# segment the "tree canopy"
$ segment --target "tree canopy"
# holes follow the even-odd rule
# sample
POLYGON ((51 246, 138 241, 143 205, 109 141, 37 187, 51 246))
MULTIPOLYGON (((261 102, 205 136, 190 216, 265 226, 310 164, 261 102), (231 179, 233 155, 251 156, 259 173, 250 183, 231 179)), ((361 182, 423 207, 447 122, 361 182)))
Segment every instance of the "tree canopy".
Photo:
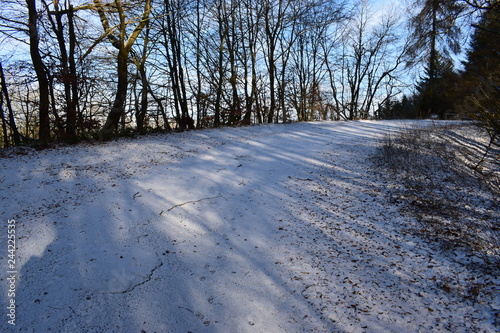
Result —
POLYGON ((498 54, 491 34, 497 32, 498 1, 459 1, 419 0, 409 3, 409 8, 383 6, 376 1, 320 0, 297 1, 285 0, 147 0, 78 1, 8 0, 0 10, 1 79, 0 120, 2 127, 1 146, 57 140, 74 142, 86 138, 108 138, 117 135, 271 122, 334 120, 413 116, 422 117, 437 114, 442 118, 465 103, 457 100, 457 76, 470 87, 468 95, 473 95, 473 86, 482 87, 498 69, 498 54), (465 37, 471 29, 475 30, 462 73, 458 72, 454 55, 463 51, 465 37), (419 80, 412 82, 410 71, 420 70, 419 80), (485 80, 467 80, 476 76, 485 80), (482 62, 485 55, 491 60, 482 62))

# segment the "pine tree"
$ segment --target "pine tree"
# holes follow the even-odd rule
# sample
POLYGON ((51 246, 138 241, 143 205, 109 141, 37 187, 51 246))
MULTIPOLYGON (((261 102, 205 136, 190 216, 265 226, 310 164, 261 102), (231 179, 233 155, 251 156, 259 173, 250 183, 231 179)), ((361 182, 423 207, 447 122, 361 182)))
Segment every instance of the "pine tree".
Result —
POLYGON ((470 48, 467 53, 467 60, 465 63, 465 73, 470 76, 477 76, 479 75, 485 77, 497 70, 500 65, 500 1, 495 1, 496 5, 486 10, 483 15, 479 24, 475 25, 476 29, 472 37, 470 48))
POLYGON ((462 105, 465 111, 470 117, 479 121, 483 127, 487 129, 491 139, 491 143, 497 142, 500 135, 500 20, 500 1, 492 1, 483 14, 480 22, 476 25, 476 29, 471 42, 471 47, 467 54, 467 59, 465 63, 465 70, 462 77, 462 85, 467 91, 461 95, 467 95, 462 105))
POLYGON ((453 62, 449 58, 441 56, 440 52, 436 52, 435 59, 432 69, 431 70, 430 65, 425 67, 425 76, 416 84, 417 96, 417 104, 415 105, 418 117, 425 117, 434 114, 438 115, 442 120, 444 118, 446 111, 453 108, 453 96, 452 92, 455 90, 453 85, 457 82, 459 76, 454 70, 453 62))
POLYGON ((440 118, 443 118, 445 110, 438 108, 436 97, 438 96, 436 84, 438 79, 439 61, 443 58, 450 58, 451 54, 456 54, 461 51, 460 42, 461 29, 457 23, 460 14, 465 10, 465 6, 456 0, 416 0, 414 4, 422 9, 411 19, 410 26, 412 28, 414 40, 411 55, 414 59, 426 61, 427 65, 428 85, 427 89, 429 101, 427 110, 422 110, 421 118, 433 113, 439 114, 440 118))

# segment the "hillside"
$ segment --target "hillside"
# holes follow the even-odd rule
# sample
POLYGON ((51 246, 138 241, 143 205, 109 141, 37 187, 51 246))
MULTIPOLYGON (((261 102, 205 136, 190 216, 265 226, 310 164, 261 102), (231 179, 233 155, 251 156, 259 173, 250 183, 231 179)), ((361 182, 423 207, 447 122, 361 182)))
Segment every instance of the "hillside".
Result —
MULTIPOLYGON (((387 177, 382 177, 371 159, 385 134, 404 130, 410 122, 386 121, 299 123, 228 128, 149 136, 112 142, 59 147, 42 151, 18 150, 0 158, 1 235, 2 289, 0 331, 39 332, 322 332, 495 332, 500 326, 499 275, 473 269, 484 259, 459 248, 449 252, 411 231, 420 228, 416 217, 391 199, 387 177), (14 221, 16 237, 15 268, 7 269, 8 221, 14 221), (4 312, 13 298, 16 305, 15 326, 9 324, 4 312), (10 286, 8 270, 15 270, 15 296, 8 296, 10 286)), ((427 122, 414 122, 413 125, 426 126, 427 122)))

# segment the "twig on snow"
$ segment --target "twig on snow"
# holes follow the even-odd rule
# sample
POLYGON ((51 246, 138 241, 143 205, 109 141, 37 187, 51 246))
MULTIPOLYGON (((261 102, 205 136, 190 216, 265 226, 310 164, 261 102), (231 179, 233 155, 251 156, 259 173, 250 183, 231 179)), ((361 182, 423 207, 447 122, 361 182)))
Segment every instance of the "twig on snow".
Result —
MULTIPOLYGON (((189 201, 179 204, 173 206, 166 211, 170 211, 177 207, 185 205, 190 203, 194 203, 199 202, 205 200, 215 199, 220 197, 224 197, 222 195, 218 195, 218 196, 203 198, 202 198, 198 200, 189 201)), ((161 216, 161 213, 160 214, 161 216)))

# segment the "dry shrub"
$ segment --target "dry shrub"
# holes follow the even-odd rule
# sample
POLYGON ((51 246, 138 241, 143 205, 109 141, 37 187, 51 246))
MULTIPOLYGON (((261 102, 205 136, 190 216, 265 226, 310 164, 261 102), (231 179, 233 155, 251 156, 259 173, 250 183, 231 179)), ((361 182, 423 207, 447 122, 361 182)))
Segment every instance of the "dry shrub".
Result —
POLYGON ((500 147, 494 145, 483 160, 489 144, 488 133, 470 123, 439 123, 424 127, 422 123, 385 137, 376 157, 377 165, 382 168, 389 182, 390 197, 393 202, 402 204, 414 214, 420 222, 419 233, 439 242, 447 248, 464 247, 492 262, 500 263, 500 164, 499 157, 500 147))

